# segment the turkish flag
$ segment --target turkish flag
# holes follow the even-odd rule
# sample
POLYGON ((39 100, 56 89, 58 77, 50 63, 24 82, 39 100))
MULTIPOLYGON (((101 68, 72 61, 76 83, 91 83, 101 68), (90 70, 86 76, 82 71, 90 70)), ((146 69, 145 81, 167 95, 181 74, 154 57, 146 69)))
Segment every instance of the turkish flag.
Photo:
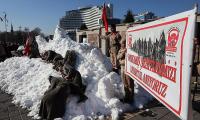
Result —
POLYGON ((25 56, 29 56, 31 51, 30 50, 30 37, 28 37, 26 41, 26 43, 24 49, 24 54, 25 56))
POLYGON ((108 24, 106 12, 106 8, 105 4, 104 4, 102 12, 102 19, 106 32, 108 32, 108 24))

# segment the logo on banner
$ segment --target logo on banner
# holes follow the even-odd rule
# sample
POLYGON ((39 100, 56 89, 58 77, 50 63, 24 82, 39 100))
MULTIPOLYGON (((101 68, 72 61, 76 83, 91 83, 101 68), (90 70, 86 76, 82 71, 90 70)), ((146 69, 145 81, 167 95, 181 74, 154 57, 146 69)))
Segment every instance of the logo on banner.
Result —
POLYGON ((166 49, 166 51, 175 52, 176 52, 177 48, 176 46, 178 41, 179 36, 179 32, 180 32, 178 28, 175 27, 171 28, 168 32, 168 43, 166 49))
POLYGON ((128 38, 128 48, 131 48, 132 46, 132 35, 129 35, 128 38))

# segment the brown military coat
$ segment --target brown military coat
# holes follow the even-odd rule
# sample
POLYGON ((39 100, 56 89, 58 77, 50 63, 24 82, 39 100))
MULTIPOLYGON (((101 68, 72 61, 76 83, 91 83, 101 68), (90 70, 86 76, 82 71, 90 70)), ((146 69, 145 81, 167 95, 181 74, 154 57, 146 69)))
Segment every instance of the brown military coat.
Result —
POLYGON ((112 33, 106 36, 102 36, 101 38, 103 38, 107 40, 109 40, 109 45, 110 59, 113 66, 113 68, 118 68, 119 66, 119 64, 117 60, 117 55, 120 48, 121 34, 120 36, 119 32, 115 32, 117 33, 112 33))
POLYGON ((117 56, 117 60, 119 61, 120 66, 125 66, 125 59, 126 49, 120 49, 117 56))

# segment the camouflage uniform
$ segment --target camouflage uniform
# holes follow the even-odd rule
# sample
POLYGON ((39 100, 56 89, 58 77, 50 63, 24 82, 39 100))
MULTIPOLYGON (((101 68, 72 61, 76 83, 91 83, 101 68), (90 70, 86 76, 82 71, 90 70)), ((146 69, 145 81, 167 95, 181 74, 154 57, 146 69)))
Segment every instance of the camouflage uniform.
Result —
POLYGON ((109 40, 109 44, 110 48, 109 47, 110 59, 114 69, 117 69, 119 66, 119 64, 117 60, 117 55, 120 48, 120 44, 121 36, 117 31, 116 33, 112 33, 106 36, 102 36, 101 38, 108 40, 109 40))
MULTIPOLYGON (((121 48, 118 53, 117 58, 117 59, 119 62, 121 70, 121 78, 123 82, 124 85, 125 97, 124 101, 127 102, 131 102, 133 100, 134 84, 133 80, 127 75, 125 73, 125 60, 126 48, 121 48)), ((125 41, 121 41, 123 42, 124 45, 125 43, 125 41)))

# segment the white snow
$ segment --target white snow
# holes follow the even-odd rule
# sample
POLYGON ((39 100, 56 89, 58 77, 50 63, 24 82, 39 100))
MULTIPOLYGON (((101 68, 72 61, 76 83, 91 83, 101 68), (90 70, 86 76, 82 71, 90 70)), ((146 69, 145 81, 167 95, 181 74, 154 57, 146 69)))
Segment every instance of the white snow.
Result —
MULTIPOLYGON (((111 115, 113 120, 118 120, 119 114, 127 110, 138 108, 142 108, 145 103, 152 99, 151 95, 146 92, 140 87, 135 83, 135 103, 131 106, 128 104, 124 104, 119 101, 120 98, 123 98, 124 91, 123 90, 123 86, 119 75, 111 71, 111 64, 108 58, 102 54, 100 50, 88 44, 83 44, 77 43, 70 39, 67 34, 61 28, 57 27, 54 35, 54 39, 47 42, 39 36, 36 39, 38 43, 40 52, 44 52, 46 50, 53 50, 60 54, 64 57, 66 50, 75 50, 78 55, 76 63, 76 69, 81 73, 83 80, 84 84, 86 84, 87 88, 85 93, 88 98, 84 103, 77 104, 78 97, 74 96, 70 96, 66 103, 66 112, 64 118, 58 118, 57 120, 65 119, 68 120, 78 120, 97 119, 103 120, 107 115, 111 115)), ((25 108, 28 108, 30 111, 29 115, 35 117, 33 118, 38 118, 38 114, 40 102, 44 92, 46 91, 49 85, 48 77, 51 75, 55 76, 59 76, 61 74, 52 69, 52 64, 48 64, 43 61, 39 58, 34 58, 30 59, 27 57, 14 57, 6 60, 0 63, 0 88, 4 91, 10 94, 14 95, 13 103, 18 104, 25 108)))

